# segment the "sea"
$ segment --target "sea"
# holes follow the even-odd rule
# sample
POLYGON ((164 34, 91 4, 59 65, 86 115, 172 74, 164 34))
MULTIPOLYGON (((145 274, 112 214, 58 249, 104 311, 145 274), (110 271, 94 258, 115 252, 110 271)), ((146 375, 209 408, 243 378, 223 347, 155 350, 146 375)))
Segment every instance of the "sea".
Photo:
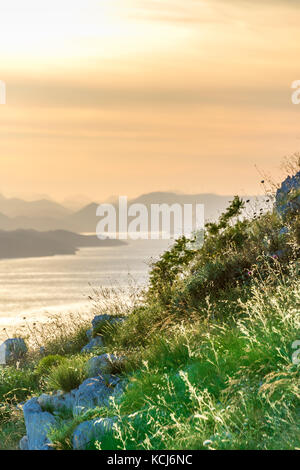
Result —
POLYGON ((17 328, 24 322, 24 318, 29 322, 43 321, 52 314, 64 315, 70 313, 80 313, 91 308, 91 297, 94 291, 102 287, 122 289, 129 285, 138 287, 147 285, 151 260, 155 261, 171 244, 170 240, 126 240, 126 245, 111 247, 96 247, 80 248, 75 255, 63 255, 58 256, 0 260, 0 338, 3 339, 8 333, 17 328))

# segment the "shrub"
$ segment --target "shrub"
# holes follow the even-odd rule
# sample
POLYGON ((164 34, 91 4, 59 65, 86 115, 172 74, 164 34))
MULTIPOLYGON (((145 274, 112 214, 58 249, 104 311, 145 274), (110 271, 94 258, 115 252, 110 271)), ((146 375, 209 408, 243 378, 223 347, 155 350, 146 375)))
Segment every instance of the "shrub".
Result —
POLYGON ((69 392, 74 389, 78 388, 79 385, 87 378, 86 365, 86 359, 83 357, 77 356, 67 359, 66 359, 57 366, 52 368, 47 378, 47 385, 50 389, 57 390, 61 390, 65 392, 69 392))
POLYGON ((62 363, 62 362, 66 360, 63 356, 57 355, 50 355, 41 359, 36 369, 37 374, 40 376, 44 376, 48 374, 53 367, 58 365, 62 363))
POLYGON ((152 264, 152 269, 150 273, 150 281, 149 285, 148 298, 156 298, 165 304, 168 303, 170 295, 171 289, 178 275, 183 273, 186 268, 197 252, 191 247, 196 240, 190 240, 183 236, 175 241, 175 242, 171 249, 163 253, 158 261, 152 264))
POLYGON ((112 322, 108 319, 109 320, 104 320, 97 323, 95 327, 93 329, 93 334, 92 332, 93 337, 100 336, 109 336, 115 333, 115 327, 117 326, 118 322, 112 322))

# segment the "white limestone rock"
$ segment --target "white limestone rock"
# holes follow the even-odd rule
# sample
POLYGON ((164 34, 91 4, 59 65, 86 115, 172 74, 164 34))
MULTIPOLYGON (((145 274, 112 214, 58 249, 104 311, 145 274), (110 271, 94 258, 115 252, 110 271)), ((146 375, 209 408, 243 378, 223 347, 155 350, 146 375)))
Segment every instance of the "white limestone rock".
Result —
POLYGON ((72 442, 73 446, 73 450, 86 450, 87 445, 94 440, 99 440, 101 443, 101 438, 108 432, 112 430, 113 426, 116 421, 116 418, 100 418, 89 421, 86 421, 80 424, 75 430, 73 434, 72 442))
POLYGON ((86 353, 91 352, 94 350, 92 349, 103 347, 104 345, 102 338, 99 336, 97 336, 94 338, 86 345, 81 349, 81 353, 86 353))
POLYGON ((76 415, 81 414, 89 409, 97 407, 107 406, 109 403, 109 398, 115 394, 118 389, 117 386, 121 380, 119 378, 110 376, 104 377, 99 376, 97 377, 89 378, 82 383, 76 391, 75 394, 73 409, 73 414, 76 415))
POLYGON ((289 215, 296 214, 300 212, 300 171, 292 176, 288 176, 282 183, 280 188, 276 191, 276 198, 275 207, 278 213, 284 218, 289 215))
POLYGON ((117 323, 124 321, 124 318, 118 317, 113 315, 104 314, 95 316, 92 322, 92 328, 94 333, 99 327, 99 325, 108 323, 112 324, 117 323))
POLYGON ((120 363, 123 359, 122 357, 118 357, 112 354, 106 353, 99 356, 92 357, 87 363, 87 369, 89 376, 90 377, 94 377, 102 373, 108 372, 111 365, 112 367, 114 363, 120 363))
POLYGON ((19 449, 22 450, 28 450, 28 439, 27 435, 22 437, 19 443, 19 449))
POLYGON ((12 364, 23 358, 27 352, 27 347, 24 340, 21 338, 10 338, 3 342, 0 347, 0 365, 7 365, 12 364))
POLYGON ((71 411, 74 416, 80 415, 89 409, 102 406, 107 406, 109 402, 109 397, 119 395, 123 389, 119 378, 108 375, 102 375, 104 376, 93 377, 86 380, 77 388, 68 393, 59 392, 54 395, 43 394, 35 400, 37 404, 42 410, 50 411, 55 415, 58 411, 67 410, 71 411))
POLYGON ((48 412, 42 410, 41 406, 40 406, 36 397, 34 397, 25 403, 23 407, 24 418, 26 427, 27 437, 28 450, 52 450, 51 443, 47 436, 48 433, 51 427, 55 425, 56 421, 54 416, 48 412))

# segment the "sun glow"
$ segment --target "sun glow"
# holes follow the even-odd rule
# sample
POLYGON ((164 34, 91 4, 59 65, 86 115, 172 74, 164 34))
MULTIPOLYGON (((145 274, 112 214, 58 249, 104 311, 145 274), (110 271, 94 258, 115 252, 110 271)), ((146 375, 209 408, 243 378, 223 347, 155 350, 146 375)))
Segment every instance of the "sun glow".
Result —
POLYGON ((6 106, 0 106, 0 131, 1 193, 47 192, 54 197, 64 197, 76 190, 96 200, 120 193, 130 196, 161 189, 229 193, 234 186, 237 193, 257 193, 255 164, 268 171, 270 163, 299 148, 299 120, 295 119, 295 107, 291 102, 291 83, 299 77, 299 34, 300 10, 294 0, 274 0, 271 15, 269 1, 196 0, 2 0, 0 7, 0 80, 6 83, 6 106), (214 174, 210 182, 206 174, 214 174))
POLYGON ((0 31, 0 49, 2 60, 10 58, 11 62, 17 58, 21 61, 25 60, 38 59, 47 55, 48 60, 51 55, 56 57, 74 55, 78 57, 83 48, 87 47, 91 48, 92 42, 94 49, 100 41, 118 41, 124 32, 124 23, 116 16, 112 1, 102 0, 52 0, 48 2, 42 2, 38 0, 11 0, 6 4, 1 4, 0 31))
POLYGON ((154 50, 158 53, 164 49, 168 51, 186 38, 186 30, 166 24, 162 24, 156 21, 144 21, 136 15, 136 8, 139 3, 125 0, 54 0, 50 1, 30 0, 12 0, 0 7, 0 52, 2 69, 30 68, 37 65, 40 71, 43 64, 47 66, 53 64, 63 68, 74 63, 90 66, 89 60, 94 59, 99 63, 100 59, 109 60, 140 56, 144 57, 148 52, 151 56, 154 50))

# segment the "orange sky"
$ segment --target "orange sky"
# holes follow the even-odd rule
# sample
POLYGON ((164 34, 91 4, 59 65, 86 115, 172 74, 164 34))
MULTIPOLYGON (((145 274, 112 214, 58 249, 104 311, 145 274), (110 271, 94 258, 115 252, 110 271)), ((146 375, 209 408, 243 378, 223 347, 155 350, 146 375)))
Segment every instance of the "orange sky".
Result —
POLYGON ((31 196, 35 194, 47 194, 60 200, 73 194, 82 194, 97 200, 120 194, 131 196, 155 190, 178 190, 186 192, 258 193, 260 177, 255 167, 279 177, 282 157, 300 150, 300 107, 291 103, 291 83, 300 77, 299 57, 300 41, 300 6, 298 0, 160 0, 48 0, 11 0, 0 7, 0 79, 7 83, 7 105, 0 105, 0 156, 1 168, 0 191, 7 195, 31 196))

